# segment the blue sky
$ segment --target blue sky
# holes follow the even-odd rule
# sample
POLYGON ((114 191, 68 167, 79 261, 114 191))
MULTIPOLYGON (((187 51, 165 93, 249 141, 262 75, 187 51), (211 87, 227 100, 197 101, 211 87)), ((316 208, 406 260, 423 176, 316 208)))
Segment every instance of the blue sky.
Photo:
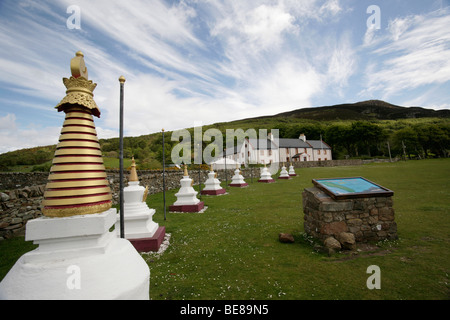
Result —
POLYGON ((308 0, 261 0, 109 1, 103 0, 87 1, 31 1, 1 0, 0 5, 0 131, 2 138, 0 153, 18 149, 57 143, 64 116, 53 108, 66 94, 61 78, 70 76, 69 61, 79 49, 84 53, 90 79, 98 84, 93 96, 102 113, 95 121, 99 138, 117 137, 119 133, 119 75, 126 76, 125 91, 124 130, 127 137, 199 125, 279 113, 301 108, 377 99, 404 106, 420 106, 433 109, 450 109, 450 0, 418 1, 308 0), (80 28, 68 28, 67 21, 74 12, 66 10, 71 6, 78 6, 80 28), (379 16, 368 10, 371 5, 379 7, 379 16))

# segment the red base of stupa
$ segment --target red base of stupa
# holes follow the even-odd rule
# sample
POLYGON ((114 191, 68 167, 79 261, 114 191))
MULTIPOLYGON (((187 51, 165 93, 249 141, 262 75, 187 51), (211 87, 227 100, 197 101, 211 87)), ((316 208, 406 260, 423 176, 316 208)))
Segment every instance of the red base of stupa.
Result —
POLYGON ((271 183, 276 181, 273 179, 261 179, 257 181, 259 182, 266 183, 271 183))
POLYGON ((240 188, 248 186, 248 183, 242 183, 238 184, 229 184, 230 187, 242 187, 240 188))
POLYGON ((225 194, 226 192, 226 190, 222 188, 223 189, 213 190, 202 190, 201 193, 203 195, 218 195, 225 194))
POLYGON ((197 204, 193 205, 173 205, 169 206, 169 211, 172 212, 197 212, 201 211, 204 207, 204 203, 205 202, 201 201, 197 204))
POLYGON ((138 252, 148 252, 152 251, 157 252, 164 238, 165 234, 165 228, 164 226, 160 226, 152 237, 148 238, 130 239, 128 239, 132 244, 138 252))
POLYGON ((278 179, 290 179, 290 177, 278 177, 278 179))

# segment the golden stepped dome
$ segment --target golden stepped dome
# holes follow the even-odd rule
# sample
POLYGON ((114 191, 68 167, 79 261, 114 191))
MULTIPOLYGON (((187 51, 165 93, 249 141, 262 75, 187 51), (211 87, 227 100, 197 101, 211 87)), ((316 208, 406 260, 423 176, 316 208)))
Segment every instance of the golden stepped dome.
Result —
POLYGON ((112 204, 112 196, 106 174, 93 116, 100 117, 100 112, 94 101, 92 92, 96 85, 87 79, 87 70, 84 65, 83 54, 77 51, 76 57, 72 59, 71 64, 72 76, 70 81, 64 78, 64 83, 67 87, 66 96, 56 107, 60 111, 64 111, 66 115, 56 149, 44 195, 43 206, 44 215, 54 217, 60 217, 98 213, 108 210, 112 204))

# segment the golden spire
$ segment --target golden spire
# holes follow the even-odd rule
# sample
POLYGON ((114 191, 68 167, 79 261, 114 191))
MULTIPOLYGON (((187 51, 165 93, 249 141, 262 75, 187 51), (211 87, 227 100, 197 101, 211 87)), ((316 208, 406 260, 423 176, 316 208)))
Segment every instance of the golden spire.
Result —
POLYGON ((92 80, 88 80, 88 73, 84 61, 84 56, 82 52, 78 51, 75 57, 71 59, 70 65, 72 76, 69 78, 63 78, 63 82, 67 89, 66 95, 55 108, 59 111, 64 111, 65 108, 69 107, 80 106, 89 109, 91 113, 97 117, 100 117, 100 112, 93 98, 93 92, 97 85, 92 80))
POLYGON ((93 115, 99 116, 100 112, 94 101, 92 92, 97 85, 87 79, 87 70, 84 64, 83 53, 77 52, 76 57, 71 60, 71 67, 72 77, 62 79, 67 88, 66 96, 57 106, 58 111, 64 111, 66 115, 54 156, 44 195, 43 206, 43 215, 53 217, 63 217, 99 213, 110 209, 112 197, 104 166, 100 147, 97 136, 93 115))
POLYGON ((185 163, 184 168, 184 176, 188 176, 187 166, 185 163))
POLYGON ((132 163, 131 167, 130 174, 128 181, 139 181, 137 174, 135 161, 133 155, 132 159, 132 163))

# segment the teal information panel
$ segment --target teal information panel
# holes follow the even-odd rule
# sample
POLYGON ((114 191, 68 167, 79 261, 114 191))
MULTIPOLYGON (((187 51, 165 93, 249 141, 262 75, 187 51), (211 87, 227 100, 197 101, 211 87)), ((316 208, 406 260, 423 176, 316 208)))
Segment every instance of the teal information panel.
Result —
POLYGON ((391 196, 393 195, 393 191, 381 186, 362 177, 350 177, 346 178, 315 179, 311 180, 315 186, 324 191, 328 194, 335 199, 342 199, 362 197, 391 196))

